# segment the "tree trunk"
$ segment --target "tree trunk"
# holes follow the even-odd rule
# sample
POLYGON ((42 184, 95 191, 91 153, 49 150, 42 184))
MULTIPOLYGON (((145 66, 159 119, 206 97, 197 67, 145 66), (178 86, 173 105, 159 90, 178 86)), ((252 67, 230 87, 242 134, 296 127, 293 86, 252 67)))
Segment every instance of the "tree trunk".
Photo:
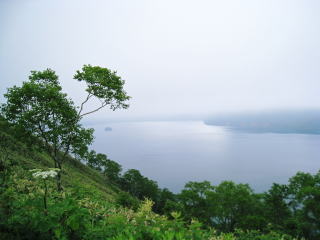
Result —
POLYGON ((47 206, 47 194, 48 190, 47 186, 46 179, 44 179, 45 191, 43 199, 44 203, 45 215, 49 214, 48 213, 47 206))
POLYGON ((55 168, 59 168, 57 169, 61 170, 57 172, 56 181, 57 185, 57 189, 60 193, 63 190, 61 181, 62 169, 61 162, 59 160, 57 155, 53 155, 52 158, 53 156, 54 164, 55 168))
POLYGON ((62 170, 61 163, 59 162, 57 162, 58 167, 60 170, 59 172, 58 170, 57 177, 57 190, 60 192, 63 190, 61 180, 61 174, 62 170))

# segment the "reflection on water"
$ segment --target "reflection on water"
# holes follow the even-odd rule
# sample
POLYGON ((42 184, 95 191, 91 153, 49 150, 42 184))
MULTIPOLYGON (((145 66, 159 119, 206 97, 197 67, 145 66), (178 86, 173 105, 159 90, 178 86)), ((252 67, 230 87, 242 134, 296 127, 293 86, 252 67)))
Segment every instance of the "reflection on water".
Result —
POLYGON ((187 181, 199 181, 208 180, 217 185, 223 180, 232 180, 239 183, 248 183, 258 192, 267 190, 273 182, 284 183, 298 171, 304 171, 314 173, 320 169, 320 135, 284 134, 257 134, 234 132, 222 127, 209 126, 199 121, 179 121, 175 122, 132 122, 107 124, 113 131, 104 131, 106 125, 94 125, 96 138, 93 147, 97 152, 105 153, 112 159, 120 163, 126 169, 134 168, 140 170, 142 174, 158 182, 160 187, 166 187, 173 191, 179 192, 187 181))

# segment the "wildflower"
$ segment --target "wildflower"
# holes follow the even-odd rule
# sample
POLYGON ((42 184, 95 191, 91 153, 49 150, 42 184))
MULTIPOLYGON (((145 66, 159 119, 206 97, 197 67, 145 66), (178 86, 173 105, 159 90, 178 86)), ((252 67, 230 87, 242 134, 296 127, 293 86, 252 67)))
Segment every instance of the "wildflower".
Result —
POLYGON ((43 171, 39 169, 34 169, 29 171, 34 172, 32 175, 33 177, 37 178, 48 179, 46 178, 51 177, 53 178, 57 176, 59 169, 50 169, 47 171, 43 171))

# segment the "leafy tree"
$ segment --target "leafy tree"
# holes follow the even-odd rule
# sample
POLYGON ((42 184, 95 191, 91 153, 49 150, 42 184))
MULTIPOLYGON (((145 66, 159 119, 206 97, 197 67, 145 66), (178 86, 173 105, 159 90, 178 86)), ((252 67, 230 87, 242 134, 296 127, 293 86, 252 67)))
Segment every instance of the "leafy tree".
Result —
POLYGON ((249 198, 248 201, 250 204, 250 206, 241 218, 236 225, 236 228, 246 230, 264 230, 267 228, 268 224, 265 214, 265 209, 264 194, 256 194, 252 193, 249 198))
POLYGON ((88 152, 84 155, 85 162, 86 161, 88 166, 96 170, 101 171, 102 171, 103 165, 107 158, 106 155, 98 153, 98 154, 93 150, 92 150, 88 152))
POLYGON ((78 70, 74 76, 74 79, 85 82, 87 86, 86 90, 87 94, 86 99, 82 103, 80 107, 78 115, 82 118, 84 116, 96 112, 102 108, 109 106, 113 110, 122 108, 126 109, 130 106, 126 103, 130 98, 124 90, 123 88, 125 81, 121 79, 121 77, 117 75, 115 71, 112 71, 106 68, 103 68, 98 66, 84 65, 81 71, 78 70), (97 107, 87 112, 83 112, 85 104, 92 98, 97 98, 101 104, 97 107))
POLYGON ((129 169, 129 170, 125 172, 121 179, 121 185, 122 189, 130 193, 136 197, 142 200, 145 198, 149 198, 154 201, 156 201, 158 196, 158 186, 156 182, 149 179, 141 175, 141 173, 137 170, 133 169, 129 169))
POLYGON ((155 205, 154 208, 155 212, 160 213, 158 214, 170 213, 175 210, 178 210, 173 208, 172 203, 169 207, 169 200, 171 203, 176 202, 177 200, 177 198, 175 194, 170 191, 166 188, 162 189, 159 189, 158 195, 158 199, 155 201, 155 205))
POLYGON ((288 200, 288 187, 285 185, 276 184, 274 183, 269 191, 265 194, 264 198, 265 202, 265 211, 268 221, 274 225, 274 228, 278 230, 283 230, 285 227, 286 221, 287 223, 290 217, 291 217, 291 213, 288 200))
POLYGON ((320 237, 320 178, 320 171, 314 175, 307 173, 299 172, 289 180, 289 193, 290 205, 295 216, 297 220, 299 230, 294 234, 299 235, 297 234, 301 233, 308 239, 319 239, 320 237))
MULTIPOLYGON (((48 69, 42 72, 32 71, 28 82, 24 82, 22 87, 11 87, 5 95, 7 99, 7 103, 2 106, 2 110, 3 114, 8 121, 24 129, 32 134, 42 140, 44 146, 55 162, 55 167, 61 169, 62 163, 65 156, 70 151, 74 153, 81 149, 92 141, 92 129, 85 130, 78 122, 77 117, 77 112, 72 101, 63 93, 58 81, 58 77, 53 70, 48 69)), ((58 174, 57 180, 58 188, 61 191, 61 174, 58 174)))
MULTIPOLYGON (((62 165, 66 155, 70 153, 82 156, 87 152, 87 146, 93 141, 93 129, 86 129, 81 126, 80 121, 84 116, 95 112, 108 105, 112 110, 129 107, 126 101, 130 98, 123 89, 124 81, 113 72, 106 68, 102 68, 97 66, 84 65, 81 72, 78 70, 74 78, 87 84, 86 90, 88 94, 86 99, 82 102, 81 106, 77 109, 72 101, 63 93, 57 76, 53 70, 49 69, 42 71, 32 71, 28 81, 23 83, 21 88, 16 86, 9 88, 5 96, 7 99, 7 103, 2 105, 2 115, 10 122, 41 140, 42 144, 53 159, 56 168, 62 169, 62 165), (101 102, 101 106, 87 112, 83 113, 84 106, 93 96, 101 102)), ((61 191, 61 170, 57 177, 57 187, 61 191)))
POLYGON ((121 176, 120 176, 122 169, 121 165, 114 161, 107 158, 104 164, 104 169, 103 173, 107 176, 109 180, 115 183, 119 183, 120 181, 121 176))
POLYGON ((92 150, 85 155, 85 160, 87 161, 87 165, 101 172, 106 176, 107 176, 109 180, 115 183, 119 183, 120 179, 120 174, 122 170, 122 169, 121 165, 116 162, 109 159, 107 157, 105 154, 98 153, 98 154, 93 150, 92 150))
POLYGON ((210 202, 210 214, 214 224, 217 228, 225 232, 229 232, 234 230, 237 225, 239 224, 249 216, 254 214, 252 207, 254 199, 253 196, 253 192, 250 187, 246 184, 236 184, 231 181, 225 181, 215 187, 214 191, 209 193, 208 198, 210 202))
POLYGON ((195 217, 201 221, 207 223, 211 223, 209 212, 209 207, 208 194, 214 189, 208 181, 204 181, 202 182, 188 182, 185 187, 178 196, 178 197, 184 208, 184 216, 189 220, 195 217))

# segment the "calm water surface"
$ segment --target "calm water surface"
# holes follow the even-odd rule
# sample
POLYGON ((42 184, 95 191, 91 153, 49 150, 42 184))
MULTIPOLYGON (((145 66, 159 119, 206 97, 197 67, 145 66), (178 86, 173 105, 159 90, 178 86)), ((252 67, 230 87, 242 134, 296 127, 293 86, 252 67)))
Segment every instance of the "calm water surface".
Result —
POLYGON ((95 128, 95 142, 92 147, 98 152, 107 154, 109 158, 119 162, 126 170, 132 168, 137 169, 145 176, 158 182, 160 187, 166 187, 175 192, 179 192, 187 181, 199 181, 208 180, 214 185, 218 184, 223 180, 232 180, 238 183, 249 183, 257 193, 267 190, 273 182, 284 183, 298 171, 316 173, 320 168, 320 135, 286 134, 258 134, 234 132, 223 127, 209 126, 200 121, 171 121, 169 122, 137 122, 113 123, 91 126, 95 128), (113 131, 105 131, 105 127, 111 127, 113 131))

